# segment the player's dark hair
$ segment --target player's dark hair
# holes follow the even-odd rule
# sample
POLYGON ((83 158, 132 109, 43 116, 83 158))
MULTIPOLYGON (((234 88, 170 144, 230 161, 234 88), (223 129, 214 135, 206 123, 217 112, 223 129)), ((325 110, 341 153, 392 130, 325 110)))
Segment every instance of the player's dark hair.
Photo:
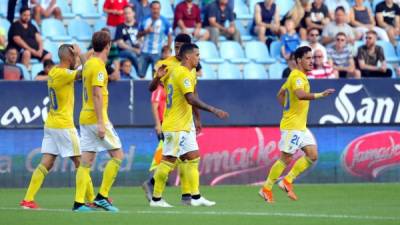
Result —
POLYGON ((191 39, 190 35, 189 35, 185 33, 181 33, 176 36, 174 41, 176 42, 187 43, 191 43, 191 39))
POLYGON ((154 2, 153 0, 150 4, 150 9, 153 5, 157 4, 161 6, 161 5, 160 1, 156 0, 154 2))
POLYGON ((198 46, 196 44, 190 43, 186 43, 182 45, 179 52, 179 57, 183 59, 186 54, 192 53, 194 49, 198 49, 198 46))
POLYGON ((73 45, 69 44, 63 44, 59 47, 58 52, 58 56, 61 60, 62 59, 65 57, 65 54, 69 54, 72 55, 72 51, 71 50, 73 47, 73 45))
POLYGON ((28 6, 24 6, 20 8, 19 13, 22 14, 26 11, 30 11, 30 8, 28 6))
POLYGON ((294 53, 294 57, 296 64, 297 62, 297 60, 303 58, 303 56, 309 52, 313 52, 312 51, 311 47, 307 46, 304 46, 297 48, 294 53))
POLYGON ((95 32, 92 37, 92 45, 95 52, 101 52, 111 43, 111 39, 110 34, 104 31, 97 31, 99 32, 95 32))

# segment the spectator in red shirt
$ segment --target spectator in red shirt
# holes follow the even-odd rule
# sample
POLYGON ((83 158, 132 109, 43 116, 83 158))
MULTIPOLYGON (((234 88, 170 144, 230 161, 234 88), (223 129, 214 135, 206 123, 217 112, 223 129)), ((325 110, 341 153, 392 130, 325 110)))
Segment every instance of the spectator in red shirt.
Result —
POLYGON ((209 33, 206 29, 202 29, 201 18, 201 12, 199 7, 191 0, 185 0, 177 5, 174 14, 174 20, 173 27, 175 31, 175 34, 186 33, 190 35, 195 39, 204 41, 209 39, 209 33))
POLYGON ((107 25, 111 32, 111 36, 113 40, 114 39, 115 31, 117 26, 120 24, 124 23, 124 14, 123 10, 126 6, 130 5, 129 4, 128 0, 105 0, 103 7, 103 11, 108 14, 107 19, 107 25))
POLYGON ((324 62, 324 55, 322 51, 318 49, 314 51, 313 59, 314 63, 313 70, 307 73, 308 78, 311 79, 334 79, 338 78, 338 72, 335 70, 333 68, 330 64, 324 62))

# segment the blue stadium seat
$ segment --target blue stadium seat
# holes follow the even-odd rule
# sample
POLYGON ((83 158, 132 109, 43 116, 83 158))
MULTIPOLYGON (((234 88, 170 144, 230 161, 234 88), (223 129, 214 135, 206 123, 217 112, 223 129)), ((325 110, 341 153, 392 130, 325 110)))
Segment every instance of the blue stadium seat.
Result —
POLYGON ((392 78, 397 78, 396 71, 393 65, 394 64, 387 63, 387 68, 392 71, 392 78))
POLYGON ((235 0, 234 3, 234 11, 236 15, 236 18, 240 20, 249 20, 253 18, 253 16, 254 15, 250 14, 249 8, 245 3, 243 0, 235 0))
POLYGON ((16 64, 22 71, 24 80, 32 80, 32 77, 28 70, 23 64, 18 63, 16 64))
POLYGON ((7 40, 8 35, 8 31, 10 27, 10 24, 8 20, 1 18, 0 19, 0 27, 3 28, 4 28, 5 32, 5 36, 7 40))
POLYGON ((259 2, 263 2, 263 0, 249 0, 249 4, 250 14, 253 15, 254 15, 254 11, 255 5, 259 2))
POLYGON ((280 61, 284 61, 284 60, 281 55, 281 42, 279 41, 273 41, 270 46, 270 55, 271 57, 276 59, 280 61))
POLYGON ((31 68, 31 79, 34 80, 35 80, 36 77, 38 73, 42 71, 43 69, 43 64, 41 63, 36 63, 38 64, 33 64, 31 68))
POLYGON ((0 0, 0 7, 1 5, 0 10, 0 16, 2 17, 6 17, 7 15, 7 10, 8 0, 0 0))
POLYGON ((69 18, 67 19, 73 18, 76 16, 74 15, 76 14, 72 13, 70 6, 68 4, 67 0, 57 0, 57 4, 60 8, 61 9, 63 18, 69 18))
POLYGON ((284 69, 289 65, 285 64, 283 64, 278 62, 270 65, 269 66, 269 72, 268 72, 270 80, 271 79, 282 79, 282 73, 284 69))
POLYGON ((218 79, 243 79, 243 78, 242 74, 237 66, 233 64, 226 62, 224 63, 219 65, 218 70, 218 79))
POLYGON ((69 36, 68 35, 64 26, 62 22, 56 19, 55 19, 49 18, 51 19, 44 19, 42 22, 42 33, 43 37, 48 38, 54 41, 69 41, 73 39, 69 36))
POLYGON ((243 73, 244 79, 268 79, 268 75, 263 65, 254 63, 249 63, 244 66, 244 71, 243 73))
POLYGON ((293 0, 276 0, 275 2, 277 6, 278 6, 280 11, 279 12, 281 18, 287 14, 295 5, 295 1, 293 0))
POLYGON ((90 26, 85 20, 78 19, 74 19, 70 21, 68 27, 68 32, 70 36, 80 41, 87 41, 91 40, 91 39, 93 32, 92 28, 90 26))
POLYGON ((198 78, 202 80, 215 80, 217 79, 217 75, 215 71, 213 70, 212 66, 206 63, 201 63, 202 69, 202 76, 198 78))
POLYGON ((273 58, 272 58, 269 53, 266 45, 263 43, 259 41, 250 41, 252 42, 247 42, 245 45, 245 52, 247 57, 257 63, 266 64, 271 64, 275 62, 277 60, 273 58))
POLYGON ((217 49, 214 43, 209 41, 199 41, 195 43, 198 45, 198 46, 200 50, 200 56, 201 60, 207 63, 211 63, 215 64, 218 63, 223 63, 224 61, 225 60, 221 59, 217 49))
POLYGON ((245 29, 241 21, 239 20, 235 20, 235 24, 236 28, 240 33, 242 41, 249 41, 253 39, 253 36, 250 34, 248 29, 245 29))
POLYGON ((97 20, 96 21, 94 25, 94 30, 95 32, 99 31, 103 28, 106 27, 106 22, 105 18, 101 18, 97 20))
POLYGON ((250 60, 249 59, 245 57, 244 52, 242 48, 238 42, 232 41, 226 41, 220 43, 220 50, 221 58, 226 59, 233 63, 237 63, 241 64, 250 62, 250 60))
POLYGON ((385 1, 383 0, 373 0, 372 5, 372 9, 374 13, 376 11, 376 7, 379 3, 385 1))
POLYGON ((47 40, 45 40, 43 46, 44 44, 44 49, 51 53, 52 55, 52 59, 55 63, 59 63, 60 59, 59 61, 58 52, 58 47, 59 47, 57 43, 47 40))
POLYGON ((151 80, 153 76, 152 66, 153 65, 149 64, 147 70, 146 69, 146 74, 144 79, 147 80, 151 80))
POLYGON ((378 40, 377 43, 377 45, 381 46, 383 48, 386 61, 389 63, 396 63, 400 61, 400 58, 397 56, 396 51, 393 45, 389 42, 384 41, 380 40, 378 40))
POLYGON ((102 15, 106 15, 103 10, 103 8, 105 0, 98 0, 98 4, 97 2, 98 6, 97 4, 98 8, 97 6, 98 13, 102 15))
POLYGON ((84 18, 100 18, 102 14, 98 13, 96 8, 95 7, 93 0, 72 0, 72 12, 84 18))

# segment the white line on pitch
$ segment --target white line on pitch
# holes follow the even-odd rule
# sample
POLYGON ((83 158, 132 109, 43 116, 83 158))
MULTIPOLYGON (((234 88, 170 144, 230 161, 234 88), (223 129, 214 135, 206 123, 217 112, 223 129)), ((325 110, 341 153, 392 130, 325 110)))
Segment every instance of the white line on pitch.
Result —
MULTIPOLYGON (((175 215, 179 214, 194 215, 204 215, 227 216, 237 216, 235 215, 244 216, 266 216, 289 217, 317 218, 343 219, 369 220, 400 220, 400 217, 373 216, 361 215, 334 214, 314 214, 300 213, 278 212, 247 212, 239 211, 241 212, 227 211, 193 211, 165 210, 159 209, 161 210, 151 210, 123 211, 117 212, 124 214, 170 214, 175 215)), ((58 212, 72 212, 72 210, 62 209, 52 209, 42 208, 35 210, 28 210, 31 211, 35 211, 58 212)), ((23 210, 25 209, 13 207, 0 207, 0 210, 7 210, 12 211, 23 210)), ((110 213, 105 211, 94 211, 89 213, 110 213)))

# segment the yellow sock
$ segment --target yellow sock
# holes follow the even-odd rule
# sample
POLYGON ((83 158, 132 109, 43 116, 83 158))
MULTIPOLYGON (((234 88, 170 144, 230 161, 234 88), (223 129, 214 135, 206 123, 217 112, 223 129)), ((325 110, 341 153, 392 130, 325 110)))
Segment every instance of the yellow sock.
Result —
POLYGON ((279 158, 273 165, 271 168, 268 176, 267 179, 264 184, 263 187, 269 190, 272 190, 272 187, 285 169, 287 165, 281 160, 279 158))
POLYGON ((41 164, 39 164, 32 174, 31 180, 27 190, 26 194, 24 198, 25 201, 33 201, 34 199, 36 194, 40 188, 45 178, 48 173, 46 167, 41 164))
POLYGON ((90 167, 81 165, 77 170, 76 177, 76 185, 75 202, 82 203, 84 203, 86 192, 87 192, 88 184, 91 180, 90 175, 90 167))
POLYGON ((199 173, 199 168, 198 170, 200 158, 195 158, 197 159, 189 160, 188 160, 186 164, 187 164, 186 173, 187 171, 187 179, 190 186, 191 194, 192 195, 196 195, 200 194, 199 187, 199 178, 200 180, 199 173))
POLYGON ((300 174, 308 168, 313 164, 313 161, 307 157, 305 156, 303 156, 296 161, 292 168, 289 172, 285 177, 285 180, 289 182, 289 183, 293 183, 293 180, 300 174))
POLYGON ((109 160, 104 170, 103 175, 102 183, 100 187, 99 192, 103 197, 108 198, 109 193, 110 189, 114 182, 119 170, 121 164, 121 160, 114 158, 113 158, 109 160))
POLYGON ((174 163, 169 162, 162 160, 158 166, 154 175, 154 178, 155 182, 154 187, 153 196, 159 198, 161 197, 163 192, 165 188, 165 184, 168 178, 169 173, 174 169, 175 165, 174 163))
POLYGON ((89 175, 89 180, 87 184, 87 186, 85 198, 87 202, 93 202, 95 198, 95 196, 93 184, 91 179, 89 175))
POLYGON ((189 180, 188 182, 188 178, 187 167, 188 163, 185 161, 178 160, 178 164, 177 165, 179 170, 180 182, 182 195, 185 194, 190 194, 191 192, 191 188, 189 180))

